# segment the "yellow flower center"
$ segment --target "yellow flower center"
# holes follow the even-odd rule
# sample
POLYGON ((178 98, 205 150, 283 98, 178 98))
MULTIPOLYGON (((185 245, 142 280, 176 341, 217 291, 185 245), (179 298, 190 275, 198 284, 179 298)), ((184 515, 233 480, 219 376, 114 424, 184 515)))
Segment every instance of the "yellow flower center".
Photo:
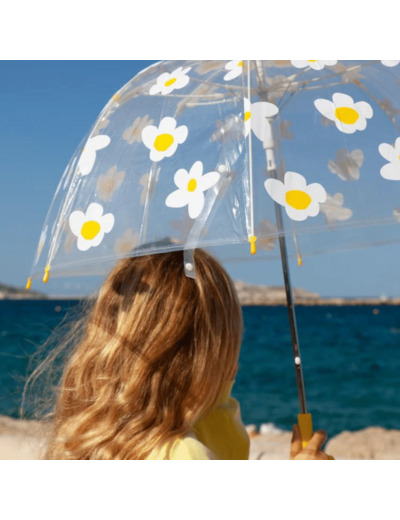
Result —
POLYGON ((82 237, 86 240, 93 240, 97 235, 100 231, 101 227, 99 223, 96 221, 88 221, 84 223, 82 227, 81 232, 82 237))
POLYGON ((249 120, 251 116, 251 112, 250 111, 246 111, 244 114, 244 120, 245 122, 249 120))
POLYGON ((303 191, 299 190, 291 190, 286 193, 286 200, 287 204, 297 210, 304 210, 308 208, 312 201, 311 197, 303 191))
POLYGON ((173 136, 170 134, 161 134, 156 137, 156 138, 154 142, 154 148, 158 151, 163 152, 165 151, 173 144, 174 140, 173 136))
POLYGON ((338 107, 335 111, 335 115, 338 120, 346 124, 354 124, 358 120, 359 116, 358 112, 354 109, 349 107, 338 107))
POLYGON ((165 82, 165 87, 168 87, 174 84, 177 80, 177 78, 173 78, 169 79, 169 80, 165 82))
POLYGON ((306 60, 311 63, 314 63, 318 60, 306 60))
POLYGON ((239 61, 238 63, 238 67, 242 67, 243 65, 243 61, 239 61))
POLYGON ((187 190, 190 192, 194 192, 196 190, 197 186, 197 181, 194 179, 190 179, 190 181, 188 183, 187 190))

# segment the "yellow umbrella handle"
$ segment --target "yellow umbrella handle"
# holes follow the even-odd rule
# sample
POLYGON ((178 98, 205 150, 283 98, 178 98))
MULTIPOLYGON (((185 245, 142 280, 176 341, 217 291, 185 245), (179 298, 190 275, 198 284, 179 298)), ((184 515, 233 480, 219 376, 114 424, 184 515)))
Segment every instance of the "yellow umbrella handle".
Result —
MULTIPOLYGON (((305 448, 311 438, 313 434, 313 428, 312 417, 310 413, 299 413, 298 416, 298 423, 300 430, 302 441, 302 447, 305 448)), ((329 456, 329 460, 334 460, 334 457, 329 456)))

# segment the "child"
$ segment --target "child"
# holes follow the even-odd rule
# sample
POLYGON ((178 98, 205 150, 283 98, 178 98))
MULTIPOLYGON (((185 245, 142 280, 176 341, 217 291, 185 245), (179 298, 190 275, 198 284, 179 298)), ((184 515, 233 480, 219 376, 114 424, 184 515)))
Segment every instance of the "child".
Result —
MULTIPOLYGON (((99 295, 89 316, 83 337, 67 361, 61 381, 46 458, 57 459, 247 459, 249 455, 249 439, 240 417, 239 404, 229 395, 237 369, 242 333, 241 310, 232 281, 219 263, 203 250, 195 250, 196 279, 185 276, 182 251, 122 259, 112 271, 102 286, 99 295)), ((321 448, 326 436, 319 431, 315 434, 307 449, 303 450, 297 429, 295 428, 290 458, 327 459, 321 448)))

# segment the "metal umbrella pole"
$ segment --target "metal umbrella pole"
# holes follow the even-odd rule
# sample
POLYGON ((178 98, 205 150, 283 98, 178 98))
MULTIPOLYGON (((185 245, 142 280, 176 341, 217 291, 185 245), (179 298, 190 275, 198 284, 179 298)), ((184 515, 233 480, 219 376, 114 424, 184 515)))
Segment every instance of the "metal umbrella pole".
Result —
MULTIPOLYGON (((281 206, 275 202, 275 209, 277 225, 279 233, 279 241, 281 261, 283 273, 289 320, 297 385, 300 408, 301 413, 297 416, 301 434, 304 447, 312 436, 313 430, 311 414, 307 413, 307 407, 303 372, 296 318, 292 287, 289 268, 286 240, 284 233, 284 226, 281 206)), ((271 177, 277 179, 278 177, 275 159, 275 148, 273 124, 273 118, 267 119, 269 130, 268 135, 264 138, 263 146, 266 156, 266 168, 271 177)), ((264 86, 264 68, 261 61, 256 61, 256 69, 258 81, 258 93, 260 101, 268 101, 268 96, 264 86)))

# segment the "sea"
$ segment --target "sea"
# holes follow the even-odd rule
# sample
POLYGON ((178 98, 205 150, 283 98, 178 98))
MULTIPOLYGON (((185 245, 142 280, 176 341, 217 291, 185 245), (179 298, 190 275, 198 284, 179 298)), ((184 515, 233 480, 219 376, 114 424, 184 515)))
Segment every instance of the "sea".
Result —
MULTIPOLYGON (((312 414, 314 429, 324 429, 331 437, 345 430, 352 431, 374 426, 400 430, 400 307, 387 305, 373 306, 297 306, 296 311, 308 411, 312 414)), ((264 431, 291 430, 299 412, 299 405, 287 309, 283 306, 243 306, 244 332, 238 372, 232 394, 240 401, 243 422, 247 425, 252 424, 264 431)), ((18 418, 26 378, 35 365, 32 357, 60 323, 73 319, 81 302, 73 300, 24 300, 14 301, 2 300, 0 304, 0 414, 18 418)), ((26 418, 34 417, 34 410, 26 409, 26 418)))

